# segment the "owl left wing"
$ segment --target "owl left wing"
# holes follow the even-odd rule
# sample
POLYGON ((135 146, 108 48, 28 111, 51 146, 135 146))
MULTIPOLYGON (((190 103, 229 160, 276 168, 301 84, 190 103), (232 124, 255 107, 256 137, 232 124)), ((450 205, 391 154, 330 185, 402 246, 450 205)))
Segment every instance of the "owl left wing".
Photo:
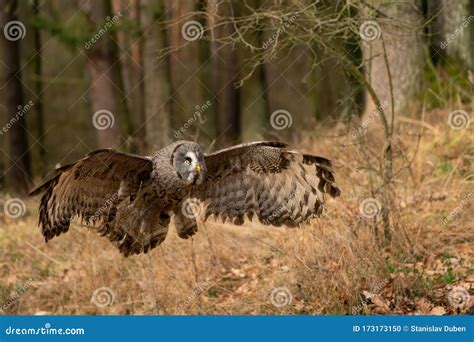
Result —
POLYGON ((156 197, 152 188, 152 181, 153 163, 149 158, 132 155, 108 149, 90 152, 85 158, 79 160, 72 164, 57 169, 55 176, 31 192, 31 196, 41 195, 39 210, 39 222, 43 236, 46 242, 59 235, 65 233, 69 230, 71 221, 76 218, 88 226, 98 226, 97 232, 106 237, 126 256, 133 254, 145 253, 160 244, 165 238, 168 231, 169 216, 160 211, 160 199, 156 197))
POLYGON ((335 198, 341 193, 335 183, 334 174, 330 161, 322 157, 304 154, 289 150, 285 144, 272 142, 255 142, 235 146, 204 156, 207 168, 207 180, 190 195, 199 199, 206 204, 205 218, 214 215, 219 217, 224 221, 229 218, 234 224, 242 224, 245 216, 251 218, 255 216, 265 225, 282 226, 280 225, 296 226, 320 215, 323 205, 325 192, 335 198))

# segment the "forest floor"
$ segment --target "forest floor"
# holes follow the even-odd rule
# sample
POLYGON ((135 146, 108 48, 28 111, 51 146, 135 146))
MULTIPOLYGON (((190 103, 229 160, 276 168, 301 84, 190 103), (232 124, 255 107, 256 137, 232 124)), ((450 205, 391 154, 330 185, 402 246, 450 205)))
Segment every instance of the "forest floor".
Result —
MULTIPOLYGON (((397 174, 394 181, 395 197, 392 210, 393 223, 392 242, 385 246, 377 234, 382 228, 379 215, 369 219, 359 216, 361 200, 370 196, 367 173, 358 166, 363 160, 358 147, 352 144, 349 136, 338 136, 336 127, 332 137, 305 139, 300 149, 335 159, 336 179, 342 191, 342 197, 329 201, 322 217, 300 229, 265 227, 250 221, 240 227, 207 221, 192 239, 180 240, 172 227, 165 242, 149 254, 125 258, 104 238, 78 224, 73 224, 69 232, 45 244, 37 225, 37 199, 26 200, 26 213, 20 218, 9 218, 0 212, 0 313, 11 314, 274 314, 306 315, 329 314, 462 314, 474 309, 474 246, 472 166, 473 145, 472 126, 459 131, 451 129, 446 123, 447 113, 430 113, 430 121, 422 123, 412 120, 401 122, 395 137, 396 151, 403 152, 412 163, 397 174), (418 145, 417 132, 423 133, 418 145)), ((375 140, 371 142, 369 137, 367 143, 375 150, 380 149, 375 140)), ((3 195, 0 202, 5 202, 9 195, 3 195)))

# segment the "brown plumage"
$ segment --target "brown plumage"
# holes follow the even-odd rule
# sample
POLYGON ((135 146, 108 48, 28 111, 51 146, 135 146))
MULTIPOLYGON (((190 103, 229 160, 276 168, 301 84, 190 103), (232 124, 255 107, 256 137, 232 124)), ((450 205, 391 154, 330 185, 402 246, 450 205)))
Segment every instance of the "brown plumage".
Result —
POLYGON ((202 214, 203 221, 213 216, 242 225, 246 216, 251 219, 255 216, 262 224, 278 226, 285 225, 292 227, 302 224, 319 215, 322 211, 325 192, 334 197, 341 194, 335 183, 330 160, 289 150, 285 144, 272 142, 254 142, 235 146, 209 154, 204 154, 198 144, 186 141, 178 141, 148 157, 142 157, 109 150, 99 150, 70 165, 59 168, 53 178, 31 192, 32 196, 42 194, 39 211, 41 228, 46 241, 67 231, 73 218, 78 217, 87 225, 98 226, 97 231, 108 238, 125 255, 144 253, 160 244, 166 237, 171 216, 180 237, 187 238, 197 231, 196 215, 202 214))

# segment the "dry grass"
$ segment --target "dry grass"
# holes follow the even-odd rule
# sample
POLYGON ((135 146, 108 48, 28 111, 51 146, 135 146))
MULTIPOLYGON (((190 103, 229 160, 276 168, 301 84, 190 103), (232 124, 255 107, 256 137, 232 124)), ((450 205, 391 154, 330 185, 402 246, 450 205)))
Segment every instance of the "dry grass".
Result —
MULTIPOLYGON (((27 214, 19 220, 0 216, 0 303, 9 301, 5 314, 32 314, 40 312, 56 314, 366 314, 446 313, 451 314, 466 312, 470 306, 457 310, 449 304, 446 295, 454 285, 471 286, 471 305, 474 286, 474 232, 472 220, 472 204, 468 201, 446 226, 442 224, 442 219, 462 203, 462 196, 472 192, 472 127, 456 132, 445 125, 445 114, 431 113, 430 129, 425 129, 417 155, 410 167, 400 173, 395 180, 396 197, 394 211, 396 225, 392 244, 383 247, 374 236, 374 229, 381 226, 378 219, 358 219, 359 202, 370 195, 367 173, 359 169, 361 155, 357 147, 350 145, 348 137, 320 139, 303 144, 302 149, 336 158, 337 176, 343 196, 329 202, 322 218, 302 229, 268 228, 250 222, 240 228, 208 221, 192 240, 180 240, 172 227, 165 243, 147 255, 123 258, 108 241, 78 225, 73 225, 70 232, 45 245, 37 226, 37 201, 27 201, 27 214), (95 290, 107 286, 114 294, 114 303, 102 308, 92 304, 91 298, 95 290), (273 306, 270 297, 273 288, 286 287, 292 295, 291 303, 281 307, 273 306)), ((397 148, 411 158, 415 149, 419 124, 405 123, 399 129, 397 148)))

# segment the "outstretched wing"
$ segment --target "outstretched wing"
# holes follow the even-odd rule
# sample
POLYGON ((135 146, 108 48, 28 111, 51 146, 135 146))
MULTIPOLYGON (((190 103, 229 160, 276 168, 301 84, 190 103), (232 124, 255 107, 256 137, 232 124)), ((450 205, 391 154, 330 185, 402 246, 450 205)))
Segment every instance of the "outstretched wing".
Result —
POLYGON ((220 217, 225 221, 228 217, 234 224, 242 224, 246 215, 250 218, 256 215, 262 224, 278 226, 282 225, 295 226, 305 222, 321 213, 325 192, 334 197, 339 195, 340 191, 336 185, 330 160, 324 158, 300 153, 288 150, 285 144, 270 142, 255 142, 239 145, 210 154, 205 157, 208 179, 204 184, 197 188, 193 195, 207 204, 205 219, 212 214, 220 217))
POLYGON ((32 196, 42 194, 39 211, 40 215, 39 222, 46 241, 68 231, 71 220, 75 217, 79 217, 83 223, 90 225, 98 223, 98 232, 105 236, 117 246, 124 255, 146 252, 164 240, 168 229, 169 217, 159 212, 158 207, 158 199, 153 196, 150 190, 153 165, 150 159, 106 149, 93 152, 77 162, 57 169, 54 177, 30 193, 32 196))

